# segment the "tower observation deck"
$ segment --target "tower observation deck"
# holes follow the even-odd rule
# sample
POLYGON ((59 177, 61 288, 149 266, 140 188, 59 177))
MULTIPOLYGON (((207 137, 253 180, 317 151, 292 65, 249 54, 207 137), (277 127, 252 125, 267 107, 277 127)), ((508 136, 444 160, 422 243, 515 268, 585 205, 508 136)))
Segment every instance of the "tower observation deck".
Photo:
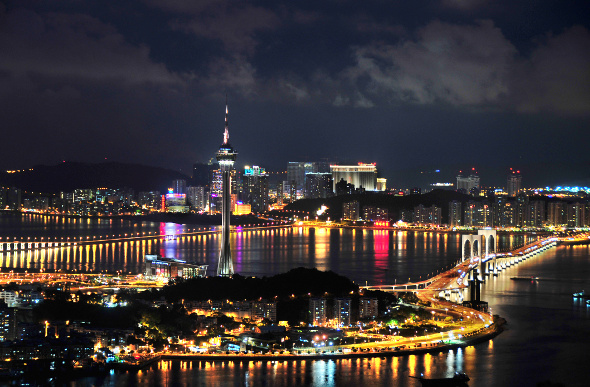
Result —
POLYGON ((217 276, 230 277, 234 274, 233 262, 231 256, 230 239, 230 217, 231 195, 231 173, 237 154, 233 148, 229 143, 228 118, 228 106, 226 101, 225 127, 224 140, 217 153, 216 158, 220 166, 222 177, 222 238, 217 270, 217 276))

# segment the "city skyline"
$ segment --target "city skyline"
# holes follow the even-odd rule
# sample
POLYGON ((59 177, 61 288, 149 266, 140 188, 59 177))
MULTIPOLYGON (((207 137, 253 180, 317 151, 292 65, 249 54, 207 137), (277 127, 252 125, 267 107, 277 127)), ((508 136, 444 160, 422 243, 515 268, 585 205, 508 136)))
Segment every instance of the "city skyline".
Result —
POLYGON ((191 164, 214 158, 224 95, 230 93, 234 126, 233 137, 243 150, 237 168, 257 164, 270 171, 283 170, 289 161, 373 162, 393 186, 419 185, 418 174, 439 169, 451 183, 458 170, 474 166, 481 171, 482 184, 497 185, 506 177, 486 180, 486 170, 497 169, 502 177, 511 166, 523 171, 523 186, 531 186, 545 175, 549 181, 538 184, 588 184, 586 145, 589 139, 590 107, 590 39, 587 2, 543 2, 534 4, 478 1, 469 2, 446 0, 426 2, 419 10, 401 2, 345 2, 340 4, 240 2, 175 2, 168 4, 137 0, 109 6, 66 2, 4 2, 0 7, 0 48, 8 54, 0 62, 0 100, 5 108, 0 113, 4 126, 0 170, 18 169, 40 164, 53 165, 63 160, 87 162, 119 161, 166 167, 190 175, 191 164))

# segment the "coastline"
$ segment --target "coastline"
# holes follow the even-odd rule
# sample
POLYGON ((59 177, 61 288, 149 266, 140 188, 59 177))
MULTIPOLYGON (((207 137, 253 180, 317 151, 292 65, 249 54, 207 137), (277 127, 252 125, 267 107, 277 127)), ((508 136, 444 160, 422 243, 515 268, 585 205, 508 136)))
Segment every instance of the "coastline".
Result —
POLYGON ((160 361, 165 360, 202 361, 219 361, 223 362, 228 361, 246 362, 269 361, 290 361, 309 360, 365 358, 380 357, 391 357, 411 355, 417 355, 429 353, 433 354, 471 346, 491 340, 503 331, 506 320, 498 316, 494 316, 494 323, 488 331, 472 336, 460 343, 447 344, 391 350, 382 350, 346 353, 290 354, 245 354, 241 353, 229 354, 177 354, 165 353, 152 358, 141 364, 133 365, 124 365, 120 363, 111 368, 119 370, 125 370, 130 371, 144 369, 153 364, 160 361))

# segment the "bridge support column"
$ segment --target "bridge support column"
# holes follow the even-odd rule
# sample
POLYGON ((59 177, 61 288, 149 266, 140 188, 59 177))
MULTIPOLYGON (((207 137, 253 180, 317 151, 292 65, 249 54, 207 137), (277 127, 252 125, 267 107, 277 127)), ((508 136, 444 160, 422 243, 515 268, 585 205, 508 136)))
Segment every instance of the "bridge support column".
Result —
POLYGON ((490 274, 491 269, 491 265, 492 261, 490 260, 488 260, 485 264, 484 275, 487 276, 490 274))

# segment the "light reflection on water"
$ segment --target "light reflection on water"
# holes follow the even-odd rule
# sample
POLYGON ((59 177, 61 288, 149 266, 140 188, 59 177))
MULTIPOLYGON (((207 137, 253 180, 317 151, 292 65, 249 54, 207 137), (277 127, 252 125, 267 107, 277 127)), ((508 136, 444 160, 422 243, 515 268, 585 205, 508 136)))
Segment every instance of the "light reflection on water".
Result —
MULTIPOLYGON (((420 280, 433 275, 456 262, 460 256, 460 235, 444 233, 378 230, 287 227, 268 229, 239 229, 231 234, 232 255, 236 272, 245 275, 263 276, 284 272, 299 266, 335 271, 360 283, 383 284, 420 280)), ((147 239, 115 241, 47 248, 38 250, 6 251, 0 252, 0 266, 44 270, 122 271, 128 273, 140 273, 143 269, 144 255, 149 254, 159 254, 166 257, 182 259, 189 262, 209 265, 210 274, 214 273, 218 258, 220 237, 218 233, 204 232, 194 235, 179 235, 197 227, 167 223, 145 223, 139 224, 118 225, 111 235, 157 232, 163 235, 177 235, 176 239, 147 239)), ((52 233, 64 226, 59 224, 46 225, 43 217, 43 229, 51 229, 52 240, 89 239, 96 237, 91 231, 107 235, 100 220, 96 220, 98 230, 92 230, 86 222, 79 226, 79 219, 71 219, 66 228, 67 233, 79 232, 83 236, 67 237, 63 234, 56 236, 52 233)), ((522 243, 524 238, 505 235, 499 238, 500 247, 512 243, 522 243)), ((0 215, 0 227, 4 223, 0 215)), ((30 230, 26 226, 23 232, 30 230)))
MULTIPOLYGON (((548 380, 569 386, 586 385, 587 350, 590 346, 590 308, 583 302, 572 300, 572 293, 590 289, 590 246, 572 246, 553 249, 488 279, 482 290, 482 299, 488 301, 494 313, 508 319, 508 330, 491 341, 463 349, 433 354, 386 358, 275 362, 190 362, 166 361, 138 374, 130 373, 109 376, 98 384, 109 385, 265 385, 288 386, 311 385, 349 385, 418 386, 420 382, 408 376, 423 374, 427 377, 451 376, 455 371, 464 371, 471 377, 470 386, 531 385, 548 380), (534 281, 514 281, 511 277, 540 277, 534 281)), ((359 283, 401 282, 410 277, 424 276, 456 261, 460 254, 460 236, 455 234, 421 233, 402 231, 331 229, 311 229, 296 227, 270 230, 243 230, 232 234, 232 251, 237 271, 244 274, 266 275, 281 272, 300 266, 328 269, 350 277, 359 283)), ((12 253, 0 252, 0 266, 5 267, 141 271, 144 254, 153 252, 193 262, 207 263, 215 270, 219 244, 219 234, 201 234, 170 241, 144 240, 129 242, 112 242, 93 245, 12 253)), ((46 232, 54 237, 97 235, 107 229, 114 233, 159 231, 162 227, 181 231, 190 226, 150 224, 132 225, 109 221, 97 224, 97 232, 88 221, 75 220, 70 223, 39 223, 46 232)), ((499 250, 522 243, 522 235, 510 236, 500 235, 499 250)), ((0 237, 15 236, 14 228, 0 216, 0 237), (3 233, 9 227, 12 234, 3 233)), ((23 225, 21 237, 30 232, 40 237, 35 220, 23 225)), ((89 378, 88 382, 96 386, 96 380, 89 378)))
POLYGON ((553 249, 503 272, 498 277, 489 278, 482 291, 482 298, 488 301, 495 312, 508 320, 507 330, 492 340, 474 346, 429 354, 394 357, 359 358, 335 360, 297 361, 258 361, 249 363, 196 361, 187 363, 171 361, 162 362, 139 375, 129 374, 116 375, 103 382, 114 385, 144 384, 157 385, 189 385, 206 386, 210 385, 329 386, 353 385, 362 386, 420 386, 419 381, 409 376, 450 377, 456 372, 466 372, 471 379, 469 386, 533 386, 548 380, 568 386, 586 386, 587 349, 590 345, 588 330, 590 323, 590 308, 583 303, 572 300, 572 293, 590 288, 590 246, 576 246, 553 249), (539 276, 538 281, 515 281, 510 277, 539 276))
MULTIPOLYGON (((358 283, 385 284, 424 279, 453 264, 460 258, 460 235, 443 233, 378 230, 289 227, 285 228, 251 230, 239 228, 231 234, 232 255, 236 272, 245 275, 270 275, 286 271, 300 266, 334 271, 350 278, 358 283)), ((202 233, 168 240, 150 239, 105 242, 88 245, 49 248, 31 251, 0 252, 0 266, 44 270, 121 271, 128 273, 140 273, 143 269, 144 255, 155 254, 185 260, 189 262, 209 265, 209 273, 214 274, 218 259, 220 234, 208 232, 213 228, 194 225, 182 225, 171 223, 132 223, 128 221, 108 219, 87 219, 48 217, 31 214, 22 215, 0 214, 0 236, 5 239, 42 238, 54 240, 90 240, 108 235, 144 234, 179 235, 187 231, 200 229, 202 233)), ((504 235, 499 237, 500 250, 512 244, 523 244, 523 235, 515 236, 504 235)))

